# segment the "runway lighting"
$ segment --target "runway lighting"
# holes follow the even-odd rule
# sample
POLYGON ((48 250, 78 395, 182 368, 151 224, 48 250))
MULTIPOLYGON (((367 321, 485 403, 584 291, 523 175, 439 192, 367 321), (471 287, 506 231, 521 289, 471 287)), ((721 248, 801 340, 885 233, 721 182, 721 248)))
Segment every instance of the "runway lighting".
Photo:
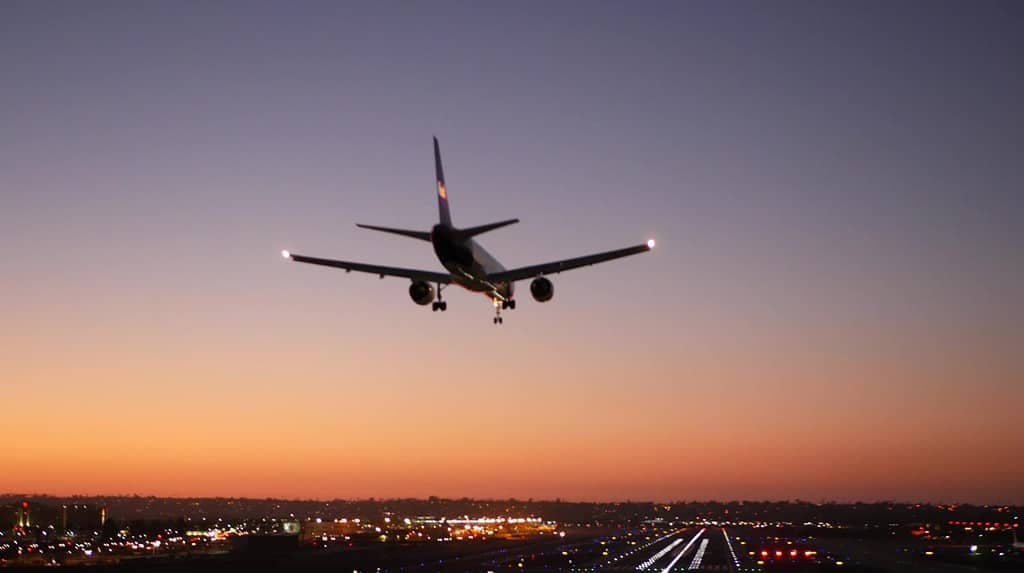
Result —
POLYGON ((672 569, 676 564, 689 550, 698 539, 707 529, 703 528, 697 532, 697 533, 676 556, 662 571, 661 573, 670 573, 672 569))

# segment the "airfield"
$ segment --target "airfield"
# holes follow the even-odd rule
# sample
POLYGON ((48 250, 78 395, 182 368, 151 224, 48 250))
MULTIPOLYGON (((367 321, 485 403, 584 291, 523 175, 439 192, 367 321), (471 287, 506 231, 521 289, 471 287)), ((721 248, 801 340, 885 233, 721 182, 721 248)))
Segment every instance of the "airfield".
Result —
MULTIPOLYGON (((71 567, 91 571, 240 571, 263 570, 370 573, 461 572, 499 573, 530 572, 599 573, 670 573, 686 571, 755 572, 790 571, 927 572, 964 571, 964 563, 943 562, 922 549, 886 539, 843 539, 808 536, 782 536, 778 529, 710 523, 683 526, 653 524, 631 527, 580 527, 563 529, 553 534, 528 536, 518 539, 455 540, 446 542, 394 543, 364 542, 294 546, 255 543, 223 554, 120 562, 117 566, 71 567)), ((1021 571, 1022 563, 1004 560, 996 569, 1003 571, 1021 571)), ((281 536, 268 536, 265 541, 282 540, 281 536)))

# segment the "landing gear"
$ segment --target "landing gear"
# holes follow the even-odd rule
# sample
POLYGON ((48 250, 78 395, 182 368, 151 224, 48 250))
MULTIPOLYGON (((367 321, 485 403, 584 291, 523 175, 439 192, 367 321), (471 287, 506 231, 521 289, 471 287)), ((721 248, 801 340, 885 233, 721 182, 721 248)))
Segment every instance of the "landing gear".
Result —
POLYGON ((437 301, 432 303, 432 311, 446 311, 447 307, 447 303, 442 299, 442 292, 443 288, 448 285, 443 285, 438 282, 437 289, 437 301))
POLYGON ((504 309, 515 309, 516 305, 516 301, 513 299, 500 299, 496 297, 500 295, 494 294, 495 298, 492 299, 496 314, 493 320, 493 324, 502 324, 503 320, 501 316, 501 311, 504 309))

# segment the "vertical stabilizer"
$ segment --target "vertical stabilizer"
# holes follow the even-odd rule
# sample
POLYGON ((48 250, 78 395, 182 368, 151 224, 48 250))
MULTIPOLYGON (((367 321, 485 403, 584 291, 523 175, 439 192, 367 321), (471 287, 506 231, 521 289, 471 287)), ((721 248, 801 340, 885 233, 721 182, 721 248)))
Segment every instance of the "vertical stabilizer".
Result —
POLYGON ((448 193, 446 188, 438 140, 435 136, 433 139, 436 177, 436 189, 438 200, 440 223, 451 226, 451 219, 449 207, 448 193))

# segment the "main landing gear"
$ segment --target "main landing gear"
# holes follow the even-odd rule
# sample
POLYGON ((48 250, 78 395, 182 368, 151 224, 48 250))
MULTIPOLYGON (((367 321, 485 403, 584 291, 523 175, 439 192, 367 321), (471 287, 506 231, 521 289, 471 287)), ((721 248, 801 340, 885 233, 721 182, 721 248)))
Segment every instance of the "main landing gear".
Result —
POLYGON ((437 301, 432 303, 432 311, 446 311, 447 307, 447 303, 442 300, 442 290, 447 285, 437 284, 437 301))

